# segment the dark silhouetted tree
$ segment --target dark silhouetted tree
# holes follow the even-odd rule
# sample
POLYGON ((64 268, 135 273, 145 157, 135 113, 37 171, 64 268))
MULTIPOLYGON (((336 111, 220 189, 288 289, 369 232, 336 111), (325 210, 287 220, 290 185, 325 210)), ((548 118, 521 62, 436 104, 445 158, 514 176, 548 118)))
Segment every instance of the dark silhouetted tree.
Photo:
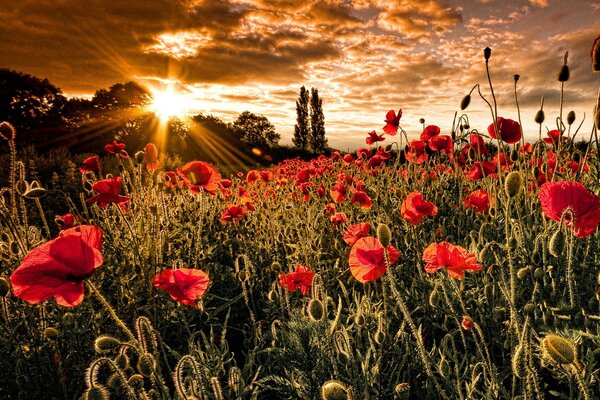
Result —
POLYGON ((266 117, 254 114, 248 111, 243 111, 232 124, 232 130, 241 140, 253 146, 264 147, 274 147, 278 142, 280 138, 280 134, 276 133, 274 125, 270 123, 266 117))
POLYGON ((298 150, 307 150, 309 145, 309 137, 310 133, 309 122, 309 93, 303 85, 300 90, 299 97, 296 102, 297 120, 294 131, 293 143, 298 150))
POLYGON ((327 147, 327 140, 325 136, 325 127, 324 116, 322 106, 322 99, 319 98, 318 89, 314 88, 311 88, 310 109, 310 117, 311 123, 309 141, 309 148, 316 153, 322 153, 327 147))
POLYGON ((132 108, 147 105, 151 100, 151 94, 142 86, 137 83, 131 81, 124 84, 118 83, 111 86, 108 90, 104 89, 97 90, 92 99, 92 103, 95 108, 102 110, 108 110, 120 108, 132 108))

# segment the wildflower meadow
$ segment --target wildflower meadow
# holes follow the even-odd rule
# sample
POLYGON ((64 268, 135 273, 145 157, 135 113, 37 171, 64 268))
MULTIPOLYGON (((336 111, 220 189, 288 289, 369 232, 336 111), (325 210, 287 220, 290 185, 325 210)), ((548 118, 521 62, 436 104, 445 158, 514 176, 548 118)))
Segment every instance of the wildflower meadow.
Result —
MULTIPOLYGON (((595 106, 593 130, 582 132, 574 113, 559 115, 553 128, 541 109, 534 118, 541 129, 527 142, 520 121, 504 118, 496 105, 491 80, 485 97, 479 84, 463 99, 451 129, 425 124, 412 140, 402 126, 403 110, 382 111, 384 123, 366 136, 366 146, 353 153, 334 152, 309 159, 291 158, 271 166, 229 175, 204 159, 172 164, 153 142, 133 149, 116 140, 77 164, 72 195, 29 176, 27 161, 18 157, 14 142, 20 133, 5 121, 0 126, 1 144, 10 157, 7 186, 0 191, 0 397, 4 399, 322 399, 326 400, 371 399, 600 399, 600 164, 598 160, 599 105, 595 106), (489 126, 472 127, 467 113, 475 106, 490 110, 489 126), (49 217, 45 211, 49 201, 65 205, 70 212, 49 217)), ((592 52, 593 69, 600 71, 599 41, 592 52)), ((559 73, 559 85, 569 80, 566 63, 559 73)), ((486 71, 492 54, 488 47, 483 54, 486 71)))

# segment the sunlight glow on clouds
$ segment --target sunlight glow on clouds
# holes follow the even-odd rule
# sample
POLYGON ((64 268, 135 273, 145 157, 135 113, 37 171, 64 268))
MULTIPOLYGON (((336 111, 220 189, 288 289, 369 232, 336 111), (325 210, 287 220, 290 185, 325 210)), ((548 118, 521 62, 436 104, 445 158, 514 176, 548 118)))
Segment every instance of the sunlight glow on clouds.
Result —
POLYGON ((175 59, 189 58, 198 55, 199 49, 205 44, 211 40, 210 36, 199 32, 181 31, 182 32, 164 33, 157 36, 154 43, 144 48, 145 52, 152 52, 166 55, 175 59))

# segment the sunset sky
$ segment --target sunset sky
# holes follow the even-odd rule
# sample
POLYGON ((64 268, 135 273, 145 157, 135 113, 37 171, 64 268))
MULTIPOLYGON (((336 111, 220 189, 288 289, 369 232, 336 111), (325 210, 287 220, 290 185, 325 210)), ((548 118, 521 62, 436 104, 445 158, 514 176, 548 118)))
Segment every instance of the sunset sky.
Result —
MULTIPOLYGON (((592 73, 589 53, 594 39, 600 34, 600 1, 584 0, 462 0, 298 1, 136 0, 4 0, 0 13, 0 66, 47 78, 70 96, 84 96, 121 81, 135 80, 154 87, 169 79, 186 99, 188 113, 211 113, 231 122, 243 110, 265 115, 275 124, 284 144, 290 142, 295 122, 295 104, 300 86, 317 87, 322 97, 329 145, 344 150, 362 147, 369 130, 381 132, 386 111, 403 109, 401 124, 412 138, 420 133, 419 117, 448 133, 461 100, 474 84, 481 83, 484 94, 489 94, 482 51, 487 45, 493 49, 490 65, 499 103, 499 116, 516 119, 517 115, 513 94, 513 74, 521 74, 518 88, 526 137, 537 138, 537 127, 532 120, 544 95, 547 127, 553 129, 558 111, 560 85, 556 78, 566 50, 572 78, 566 84, 565 113, 575 109, 578 125, 585 111, 587 118, 581 133, 588 133, 600 76, 592 73)), ((483 100, 474 97, 468 112, 473 127, 485 129, 492 119, 483 100)))

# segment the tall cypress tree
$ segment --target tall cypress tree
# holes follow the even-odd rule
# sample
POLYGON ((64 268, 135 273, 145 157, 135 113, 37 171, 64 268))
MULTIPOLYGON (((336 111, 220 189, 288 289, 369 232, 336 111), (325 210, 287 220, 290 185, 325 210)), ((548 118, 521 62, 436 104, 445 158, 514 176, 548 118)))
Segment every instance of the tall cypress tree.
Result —
POLYGON ((309 145, 309 138, 310 134, 309 125, 309 93, 303 85, 300 90, 299 98, 296 102, 297 120, 294 131, 293 143, 298 150, 307 150, 309 145))
POLYGON ((318 89, 315 88, 311 88, 310 110, 311 128, 310 133, 309 146, 314 153, 322 153, 326 148, 328 143, 325 134, 325 127, 324 116, 322 106, 322 100, 319 98, 318 89))

